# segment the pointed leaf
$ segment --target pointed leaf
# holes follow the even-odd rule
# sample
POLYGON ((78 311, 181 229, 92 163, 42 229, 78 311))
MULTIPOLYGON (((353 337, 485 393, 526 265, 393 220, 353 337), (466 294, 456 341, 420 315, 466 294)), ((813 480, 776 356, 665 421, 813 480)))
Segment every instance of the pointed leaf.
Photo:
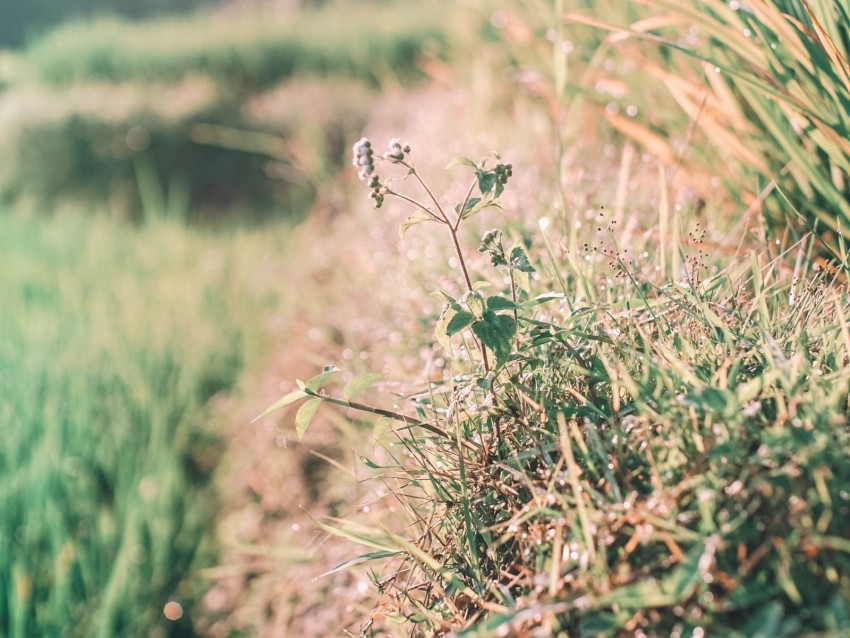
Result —
POLYGON ((487 299, 487 309, 491 311, 508 310, 516 309, 517 305, 512 300, 499 296, 492 296, 487 299))
POLYGON ((535 270, 529 261, 525 250, 520 246, 515 246, 512 250, 510 256, 511 267, 522 272, 530 273, 535 272, 535 270))
POLYGON ((457 312, 453 304, 447 304, 444 308, 435 326, 435 337, 437 341, 444 349, 448 353, 452 353, 451 341, 447 331, 449 323, 457 312))
POLYGON ((474 206, 468 207, 463 216, 464 219, 468 219, 479 212, 490 207, 501 208, 500 204, 495 198, 482 201, 478 201, 474 206))
POLYGON ((335 366, 326 366, 322 373, 314 377, 306 383, 303 389, 308 393, 316 393, 325 382, 332 376, 341 370, 335 366))
POLYGON ((344 398, 350 401, 355 397, 363 392, 379 380, 383 379, 383 375, 380 373, 368 373, 362 375, 356 376, 347 383, 343 390, 343 394, 344 398))
POLYGON ((297 412, 295 420, 296 426, 296 433, 299 440, 302 439, 322 402, 322 399, 314 398, 302 405, 297 412))
POLYGON ((524 302, 519 305, 526 310, 550 301, 564 299, 565 297, 564 293, 550 292, 539 295, 530 300, 524 302))
POLYGON ((301 390, 296 390, 284 396, 251 421, 253 423, 270 414, 286 407, 308 396, 306 393, 301 390))
POLYGON ((318 579, 365 562, 390 558, 403 554, 401 551, 376 551, 361 555, 357 557, 344 562, 317 577, 318 579))
POLYGON ((477 168, 476 164, 467 158, 459 156, 451 160, 446 167, 446 169, 450 169, 459 166, 466 166, 475 169, 477 168))
MULTIPOLYGON (((467 212, 473 208, 481 202, 481 197, 471 197, 465 202, 464 213, 464 217, 467 212)), ((460 213, 460 209, 461 203, 459 202, 455 207, 455 212, 460 213)))
POLYGON ((476 318, 471 313, 464 311, 457 311, 447 325, 446 330, 446 334, 450 337, 460 332, 469 326, 476 318))
POLYGON ((446 291, 442 289, 439 289, 432 293, 436 297, 440 298, 449 303, 455 303, 458 301, 453 297, 446 291))
POLYGON ((402 223, 399 229, 399 238, 403 237, 407 230, 411 227, 417 224, 429 221, 435 221, 433 216, 423 211, 419 211, 408 218, 402 223))

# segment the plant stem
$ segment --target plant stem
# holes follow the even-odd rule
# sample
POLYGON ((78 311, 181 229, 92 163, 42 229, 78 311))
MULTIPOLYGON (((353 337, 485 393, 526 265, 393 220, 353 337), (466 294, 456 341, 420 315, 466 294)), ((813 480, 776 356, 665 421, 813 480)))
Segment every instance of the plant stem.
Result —
MULTIPOLYGON (((450 223, 448 227, 450 231, 458 259, 469 291, 473 292, 473 287, 458 239, 456 230, 450 223)), ((473 337, 481 352, 485 371, 485 374, 489 374, 490 370, 489 359, 486 351, 486 347, 474 334, 473 337)))
POLYGON ((432 217, 436 221, 444 224, 444 220, 439 217, 422 203, 416 200, 391 189, 387 188, 386 193, 408 202, 417 207, 432 217))
POLYGON ((457 220, 453 227, 456 231, 463 220, 465 211, 470 198, 475 186, 477 183, 477 179, 474 179, 462 203, 458 216, 457 220))
MULTIPOLYGON (((337 398, 325 395, 310 393, 311 396, 332 404, 378 415, 390 418, 394 420, 399 421, 411 426, 420 427, 430 432, 450 441, 454 441, 455 437, 451 435, 441 428, 425 421, 396 412, 360 403, 337 398)), ((472 442, 465 440, 463 442, 466 447, 476 450, 477 448, 472 442)))
POLYGON ((516 346, 518 352, 520 347, 520 340, 518 327, 519 325, 518 311, 516 306, 517 304, 517 293, 513 267, 509 267, 512 300, 515 305, 513 312, 515 323, 517 327, 516 346))

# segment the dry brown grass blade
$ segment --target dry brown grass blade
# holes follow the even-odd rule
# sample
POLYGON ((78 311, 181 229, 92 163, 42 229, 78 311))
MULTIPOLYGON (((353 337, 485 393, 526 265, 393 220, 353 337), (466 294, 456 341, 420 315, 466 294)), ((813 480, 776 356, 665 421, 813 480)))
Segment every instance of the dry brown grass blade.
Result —
MULTIPOLYGON (((666 14, 642 19, 632 23, 631 29, 641 33, 647 33, 657 29, 669 27, 682 26, 688 24, 687 19, 682 16, 673 14, 666 14)), ((609 42, 614 43, 623 41, 629 38, 631 34, 626 33, 610 35, 609 42)))
POLYGON ((669 143, 661 136, 653 132, 647 127, 635 121, 625 117, 611 113, 605 112, 604 117, 618 130, 643 146, 646 150, 660 158, 664 161, 670 163, 676 162, 678 158, 676 153, 669 143))
POLYGON ((735 116, 734 110, 731 116, 722 110, 722 102, 709 93, 709 100, 702 109, 701 107, 707 88, 701 80, 698 84, 687 80, 678 75, 668 72, 655 64, 645 70, 651 74, 659 78, 688 117, 704 130, 715 146, 762 172, 767 172, 769 168, 763 158, 750 148, 742 141, 739 131, 730 130, 729 123, 735 116))

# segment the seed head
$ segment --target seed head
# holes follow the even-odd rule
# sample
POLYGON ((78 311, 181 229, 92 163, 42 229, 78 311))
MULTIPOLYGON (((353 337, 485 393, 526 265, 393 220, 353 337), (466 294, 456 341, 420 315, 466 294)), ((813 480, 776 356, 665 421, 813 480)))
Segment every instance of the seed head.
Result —
POLYGON ((363 137, 353 145, 353 156, 352 163, 354 167, 358 168, 358 177, 365 182, 374 170, 374 152, 371 147, 371 143, 367 138, 363 137))
POLYGON ((388 151, 384 153, 384 158, 394 162, 400 162, 404 160, 406 154, 410 150, 408 145, 403 145, 399 139, 395 138, 388 143, 388 151))

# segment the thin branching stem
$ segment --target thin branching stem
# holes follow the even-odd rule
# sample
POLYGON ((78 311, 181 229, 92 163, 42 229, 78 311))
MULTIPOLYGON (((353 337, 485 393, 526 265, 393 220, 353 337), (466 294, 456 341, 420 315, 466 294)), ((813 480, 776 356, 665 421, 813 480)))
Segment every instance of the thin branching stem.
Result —
MULTIPOLYGON (((450 441, 454 441, 455 437, 438 426, 404 414, 360 403, 325 395, 313 394, 314 397, 335 405, 382 416, 413 426, 419 427, 450 441)), ((478 450, 477 448, 471 441, 464 441, 467 447, 478 450)))

